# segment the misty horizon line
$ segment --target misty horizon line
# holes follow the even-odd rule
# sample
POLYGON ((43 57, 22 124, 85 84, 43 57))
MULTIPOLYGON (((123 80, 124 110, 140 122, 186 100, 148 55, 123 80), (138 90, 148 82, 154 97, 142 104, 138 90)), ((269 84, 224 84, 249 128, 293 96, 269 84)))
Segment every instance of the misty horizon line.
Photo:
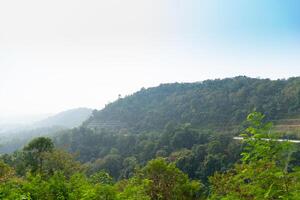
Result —
POLYGON ((127 94, 116 94, 116 95, 115 99, 111 100, 101 106, 99 102, 99 106, 97 107, 92 106, 88 105, 81 105, 69 107, 67 107, 54 111, 49 111, 34 113, 11 113, 1 114, 0 112, 0 123, 1 125, 1 121, 6 120, 10 121, 11 120, 15 120, 19 118, 21 119, 30 118, 45 119, 47 118, 64 112, 73 110, 83 108, 94 110, 101 110, 105 108, 105 106, 111 103, 116 101, 121 96, 122 98, 125 97, 132 95, 142 89, 148 89, 157 87, 164 84, 173 84, 177 83, 181 84, 190 83, 201 83, 205 81, 216 80, 220 80, 233 78, 240 77, 244 77, 256 79, 263 79, 275 81, 276 80, 288 80, 288 79, 297 77, 299 76, 293 76, 282 78, 273 78, 257 76, 256 77, 252 76, 242 75, 239 75, 230 77, 222 78, 210 78, 202 80, 196 81, 181 81, 183 82, 178 81, 172 82, 162 82, 153 86, 142 86, 138 89, 131 93, 127 94))

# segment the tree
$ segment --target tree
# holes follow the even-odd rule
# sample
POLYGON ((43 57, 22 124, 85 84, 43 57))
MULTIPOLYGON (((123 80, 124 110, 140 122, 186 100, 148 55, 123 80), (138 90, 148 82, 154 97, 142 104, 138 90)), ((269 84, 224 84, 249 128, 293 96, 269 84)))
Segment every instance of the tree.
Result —
POLYGON ((122 159, 120 155, 116 154, 110 154, 101 159, 96 160, 94 164, 93 163, 93 167, 91 170, 93 173, 98 172, 103 170, 106 171, 106 172, 117 180, 119 178, 122 166, 122 159))
POLYGON ((171 142, 172 145, 174 149, 189 148, 191 148, 196 142, 197 144, 197 137, 196 139, 197 133, 195 130, 191 129, 191 125, 189 124, 184 124, 184 125, 177 130, 176 130, 171 142))
POLYGON ((90 176, 90 179, 91 183, 96 184, 102 184, 109 185, 113 185, 113 180, 111 176, 110 178, 110 175, 104 171, 99 171, 101 172, 98 172, 90 176))
POLYGON ((164 200, 174 200, 179 199, 192 200, 199 199, 199 196, 201 188, 201 183, 197 181, 190 181, 187 176, 182 172, 172 163, 168 164, 164 159, 158 158, 149 162, 142 171, 142 178, 149 180, 149 183, 147 189, 148 194, 153 200, 157 199, 164 200))
POLYGON ((212 194, 211 199, 238 199, 242 200, 259 199, 299 199, 300 197, 298 193, 299 189, 300 173, 299 169, 290 169, 289 166, 293 149, 292 144, 285 142, 281 143, 274 140, 270 133, 271 123, 263 123, 264 115, 255 112, 248 115, 247 119, 248 127, 242 135, 244 138, 244 150, 240 164, 236 164, 234 168, 224 173, 216 173, 210 180, 212 187, 212 194))
POLYGON ((45 152, 40 156, 43 160, 43 173, 48 176, 50 176, 54 175, 54 173, 59 171, 60 172, 64 174, 67 178, 71 177, 73 174, 77 173, 84 172, 85 168, 81 163, 75 160, 74 155, 71 154, 62 150, 54 149, 56 150, 54 150, 50 152, 45 152))
POLYGON ((50 138, 42 137, 38 137, 40 138, 33 139, 28 145, 24 147, 24 151, 26 154, 25 158, 26 160, 27 165, 31 167, 31 172, 35 173, 37 172, 42 173, 43 163, 44 159, 43 157, 43 153, 47 152, 51 152, 54 148, 54 145, 51 139, 50 138))
POLYGON ((116 188, 118 189, 117 200, 124 200, 122 199, 131 200, 151 200, 150 196, 147 193, 146 189, 149 183, 149 181, 145 179, 141 179, 137 177, 133 177, 128 180, 124 180, 120 181, 116 184, 116 188))
POLYGON ((136 168, 138 167, 138 162, 136 158, 134 157, 128 157, 124 159, 123 164, 123 168, 121 172, 121 178, 123 178, 127 179, 133 176, 136 168))
POLYGON ((13 176, 14 176, 14 170, 9 166, 2 161, 0 159, 0 183, 6 182, 9 179, 13 176))

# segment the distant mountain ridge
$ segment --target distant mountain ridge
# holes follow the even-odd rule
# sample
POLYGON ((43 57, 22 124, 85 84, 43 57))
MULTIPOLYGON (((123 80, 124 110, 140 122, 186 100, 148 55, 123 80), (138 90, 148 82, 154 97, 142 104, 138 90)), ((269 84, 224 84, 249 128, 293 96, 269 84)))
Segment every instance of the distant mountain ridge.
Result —
POLYGON ((75 109, 67 110, 51 116, 43 120, 37 122, 31 125, 21 126, 14 125, 14 126, 6 128, 6 126, 0 127, 1 140, 0 141, 0 153, 7 153, 12 152, 18 149, 23 147, 28 141, 35 137, 44 136, 51 136, 55 134, 60 131, 81 126, 83 122, 87 120, 91 115, 93 109, 85 108, 77 108, 75 109))
POLYGON ((88 108, 75 108, 77 109, 73 109, 65 111, 59 113, 49 117, 41 121, 35 123, 34 126, 37 127, 48 127, 57 126, 67 128, 73 128, 81 125, 85 120, 89 118, 92 113, 93 110, 88 108))

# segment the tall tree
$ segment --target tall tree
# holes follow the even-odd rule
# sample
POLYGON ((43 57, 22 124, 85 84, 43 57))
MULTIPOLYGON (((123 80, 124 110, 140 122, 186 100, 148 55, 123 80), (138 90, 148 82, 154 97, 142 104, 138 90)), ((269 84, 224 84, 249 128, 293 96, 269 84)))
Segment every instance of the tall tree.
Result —
POLYGON ((50 138, 42 137, 38 137, 40 138, 33 139, 28 145, 24 147, 24 151, 26 155, 25 157, 27 165, 31 167, 31 171, 34 173, 38 172, 41 173, 42 173, 43 164, 44 158, 43 159, 43 154, 47 152, 51 152, 54 148, 54 145, 51 139, 50 138))

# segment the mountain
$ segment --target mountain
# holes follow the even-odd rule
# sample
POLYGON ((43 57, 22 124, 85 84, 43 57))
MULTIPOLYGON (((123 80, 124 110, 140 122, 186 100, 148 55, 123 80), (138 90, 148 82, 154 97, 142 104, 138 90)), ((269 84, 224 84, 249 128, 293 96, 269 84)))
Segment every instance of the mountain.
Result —
POLYGON ((46 119, 46 118, 51 116, 51 114, 45 114, 27 115, 18 115, 14 116, 14 115, 11 116, 3 115, 4 114, 0 115, 0 126, 12 126, 16 125, 19 126, 23 125, 24 126, 35 123, 35 122, 40 121, 46 119))
POLYGON ((25 130, 32 129, 32 127, 31 125, 37 122, 45 119, 50 116, 52 115, 48 114, 41 114, 39 115, 34 115, 14 116, 7 116, 1 115, 0 118, 0 133, 1 137, 6 136, 5 134, 8 133, 17 132, 25 130))
POLYGON ((55 115, 49 117, 45 119, 34 124, 35 127, 51 127, 56 126, 66 128, 73 128, 81 125, 82 122, 89 118, 92 112, 92 109, 86 108, 75 108, 77 109, 73 109, 61 112, 55 115))
POLYGON ((15 121, 20 125, 0 126, 0 132, 1 136, 0 145, 0 153, 7 153, 12 152, 23 147, 27 142, 33 138, 41 136, 52 136, 56 133, 62 131, 66 129, 78 127, 86 120, 91 116, 92 110, 87 108, 76 108, 59 113, 51 116, 47 118, 30 125, 22 125, 22 121, 15 121))
MULTIPOLYGON (((246 128, 250 126, 252 130, 260 129, 270 135, 279 131, 264 123, 272 119, 277 126, 281 123, 280 129, 298 127, 300 120, 300 77, 287 79, 277 80, 261 79, 241 76, 232 78, 221 79, 192 83, 181 83, 163 84, 157 87, 143 89, 129 96, 121 98, 98 111, 93 111, 91 117, 80 126, 75 128, 62 130, 50 135, 57 148, 63 149, 75 155, 77 160, 86 164, 88 175, 102 171, 108 172, 116 180, 132 177, 135 171, 154 158, 161 157, 175 165, 192 179, 200 180, 209 187, 209 178, 217 172, 223 172, 231 168, 240 160, 243 145, 233 137, 248 130, 246 128), (266 115, 264 121, 261 114, 253 111, 259 111, 266 115), (252 113, 246 123, 247 114, 252 113)), ((296 154, 299 159, 300 154, 296 154)), ((292 163, 296 166, 300 164, 292 163)))
POLYGON ((255 110, 263 113, 267 116, 269 120, 275 120, 295 117, 297 118, 300 112, 300 77, 276 80, 253 78, 242 76, 239 77, 211 80, 193 83, 183 83, 161 84, 160 86, 141 90, 129 96, 120 99, 108 105, 102 110, 93 112, 93 116, 83 124, 91 128, 119 130, 124 128, 136 132, 155 130, 161 130, 169 124, 181 124, 188 123, 198 127, 227 127, 236 125, 244 120, 247 114, 255 110))

